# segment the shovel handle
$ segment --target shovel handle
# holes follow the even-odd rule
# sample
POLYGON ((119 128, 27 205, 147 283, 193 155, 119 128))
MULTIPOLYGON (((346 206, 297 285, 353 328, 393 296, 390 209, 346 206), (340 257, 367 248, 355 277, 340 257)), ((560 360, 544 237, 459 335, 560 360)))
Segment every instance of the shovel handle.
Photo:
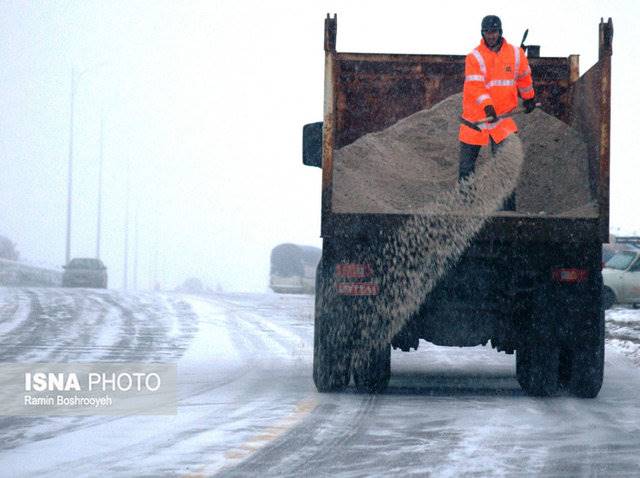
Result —
MULTIPOLYGON (((498 116, 498 120, 506 118, 511 117, 517 114, 524 113, 526 110, 522 107, 518 107, 513 110, 503 115, 498 116)), ((474 122, 470 122, 472 123, 476 126, 490 121, 492 117, 486 117, 484 118, 474 122)), ((541 107, 541 103, 536 103, 535 106, 536 108, 541 107)))

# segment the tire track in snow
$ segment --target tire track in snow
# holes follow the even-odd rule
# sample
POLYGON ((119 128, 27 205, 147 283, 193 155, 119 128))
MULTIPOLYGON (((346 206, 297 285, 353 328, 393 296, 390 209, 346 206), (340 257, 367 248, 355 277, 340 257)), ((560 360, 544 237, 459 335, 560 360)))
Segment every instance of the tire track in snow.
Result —
POLYGON ((72 320, 73 316, 68 312, 61 316, 50 317, 44 313, 43 307, 40 301, 40 294, 38 289, 19 289, 17 293, 20 298, 29 303, 29 309, 27 317, 8 334, 3 336, 0 345, 0 360, 7 362, 34 361, 46 359, 64 328, 58 322, 72 320))
MULTIPOLYGON (((137 318, 129 308, 112 306, 119 294, 111 291, 102 292, 82 289, 66 289, 43 288, 39 289, 16 289, 7 300, 5 295, 0 309, 6 314, 22 310, 21 317, 12 321, 17 324, 6 334, 0 337, 0 360, 7 362, 67 362, 75 360, 84 361, 113 361, 117 357, 131 361, 142 358, 149 360, 174 359, 180 355, 197 329, 193 324, 195 316, 183 301, 175 300, 165 301, 163 296, 150 296, 144 301, 135 301, 137 318), (136 337, 145 335, 150 329, 158 333, 141 355, 136 349, 123 348, 122 334, 133 333, 136 337), (180 323, 174 332, 172 327, 149 328, 137 327, 135 320, 147 322, 159 319, 176 321, 180 323), (174 333, 163 342, 161 334, 171 329, 174 333), (118 318, 121 322, 124 315, 123 325, 115 324, 108 319, 118 318), (145 307, 152 311, 152 317, 145 317, 145 307)), ((26 442, 36 442, 109 423, 120 418, 90 417, 0 417, 0 429, 3 433, 0 449, 13 449, 26 442)))
MULTIPOLYGON (((297 398, 290 390, 273 386, 279 382, 278 377, 265 381, 265 374, 268 370, 261 359, 275 349, 272 339, 263 337, 265 329, 252 324, 232 313, 224 305, 222 313, 215 316, 199 313, 201 332, 198 339, 204 346, 214 328, 207 330, 206 325, 210 323, 227 330, 232 344, 240 350, 238 355, 240 368, 231 370, 231 376, 224 377, 220 380, 200 377, 204 384, 189 382, 189 393, 180 393, 179 409, 198 410, 199 417, 181 425, 177 430, 172 430, 170 441, 163 436, 145 438, 138 443, 123 446, 93 455, 89 461, 100 462, 102 470, 118 475, 122 473, 122 456, 126 455, 134 462, 153 462, 158 455, 174 456, 170 467, 154 469, 154 474, 176 474, 171 470, 182 469, 193 469, 192 464, 202 456, 218 455, 222 458, 229 447, 233 445, 233 439, 221 442, 216 437, 222 433, 241 441, 243 436, 255 434, 255 429, 268 429, 287 407, 295 405, 297 398), (207 402, 213 397, 217 398, 218 403, 207 402)), ((198 372, 207 363, 202 363, 204 356, 196 354, 192 357, 188 350, 185 359, 192 361, 186 370, 182 368, 181 377, 190 372, 198 372)), ((90 465, 84 459, 70 461, 64 465, 81 473, 90 473, 90 465)), ((95 430, 101 429, 99 423, 95 430)))
POLYGON ((373 395, 363 395, 359 398, 356 408, 353 407, 353 395, 333 395, 337 403, 322 396, 319 405, 299 424, 273 443, 259 450, 231 469, 223 469, 222 476, 248 476, 257 469, 261 469, 261 476, 274 477, 294 477, 303 476, 311 470, 330 469, 330 465, 335 463, 336 458, 344 448, 348 449, 353 441, 361 432, 376 405, 377 397, 373 395))
MULTIPOLYGON (((310 360, 312 356, 312 343, 298 334, 280 325, 270 318, 264 317, 264 311, 269 310, 265 308, 262 314, 257 312, 255 308, 244 305, 238 305, 236 302, 228 300, 222 300, 221 303, 227 307, 234 320, 233 324, 243 328, 249 337, 257 338, 263 345, 260 349, 271 348, 274 352, 278 351, 278 358, 295 359, 300 359, 304 357, 301 351, 307 350, 307 354, 310 360)), ((247 336, 243 332, 242 337, 247 336)))
POLYGON ((13 334, 13 330, 20 326, 29 316, 29 301, 15 289, 5 288, 0 288, 0 338, 4 336, 9 336, 13 334))

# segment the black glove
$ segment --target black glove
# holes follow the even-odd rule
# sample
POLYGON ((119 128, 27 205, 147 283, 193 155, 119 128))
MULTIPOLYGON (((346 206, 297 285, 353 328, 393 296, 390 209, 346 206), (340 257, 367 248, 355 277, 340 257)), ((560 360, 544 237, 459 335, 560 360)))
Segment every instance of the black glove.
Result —
POLYGON ((484 111, 489 123, 493 123, 499 120, 495 109, 493 105, 489 105, 484 107, 484 111))
POLYGON ((533 98, 529 99, 523 100, 523 107, 525 108, 525 112, 526 114, 530 113, 534 110, 536 106, 535 102, 535 98, 533 98))

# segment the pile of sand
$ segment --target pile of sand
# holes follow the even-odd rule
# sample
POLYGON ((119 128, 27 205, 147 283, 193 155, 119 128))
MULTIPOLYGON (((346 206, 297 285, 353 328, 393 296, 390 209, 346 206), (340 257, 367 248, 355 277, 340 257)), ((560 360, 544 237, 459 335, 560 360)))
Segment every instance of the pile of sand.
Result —
MULTIPOLYGON (((368 134, 334 152, 333 187, 333 211, 347 213, 430 213, 442 199, 442 193, 456 187, 458 172, 458 136, 461 93, 446 99, 429 109, 420 111, 399 121, 383 131, 368 134)), ((586 215, 595 214, 595 204, 590 198, 586 145, 578 132, 539 109, 528 115, 518 115, 516 119, 525 153, 524 165, 516 187, 517 212, 522 214, 569 215, 573 214, 586 215)), ((479 159, 480 164, 493 161, 487 147, 482 149, 479 159)))
POLYGON ((587 145, 580 133, 563 122, 537 108, 533 113, 517 115, 516 120, 519 127, 519 135, 524 145, 525 162, 517 189, 517 211, 522 213, 545 214, 568 216, 575 214, 580 216, 597 215, 597 203, 592 200, 590 192, 587 145))

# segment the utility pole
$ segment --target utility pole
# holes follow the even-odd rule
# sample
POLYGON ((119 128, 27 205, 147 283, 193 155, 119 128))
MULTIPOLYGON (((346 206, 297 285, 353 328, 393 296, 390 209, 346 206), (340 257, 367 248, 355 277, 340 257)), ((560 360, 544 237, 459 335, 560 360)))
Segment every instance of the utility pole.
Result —
POLYGON ((100 141, 99 164, 98 187, 97 217, 96 249, 96 259, 100 258, 101 225, 102 203, 103 168, 104 128, 104 109, 101 113, 100 132, 100 141))
POLYGON ((68 164, 67 199, 67 215, 66 238, 65 265, 69 263, 70 259, 71 237, 72 200, 73 180, 72 176, 73 170, 74 142, 74 119, 75 99, 77 87, 77 83, 86 73, 95 69, 103 65, 102 63, 90 68, 82 71, 76 75, 76 70, 72 66, 71 77, 70 104, 69 146, 68 164))
POLYGON ((75 73, 75 69, 72 68, 71 80, 70 103, 70 115, 69 138, 68 169, 67 194, 67 216, 66 235, 65 266, 70 262, 70 247, 71 227, 72 205, 72 182, 73 160, 74 119, 74 104, 76 88, 75 73))

